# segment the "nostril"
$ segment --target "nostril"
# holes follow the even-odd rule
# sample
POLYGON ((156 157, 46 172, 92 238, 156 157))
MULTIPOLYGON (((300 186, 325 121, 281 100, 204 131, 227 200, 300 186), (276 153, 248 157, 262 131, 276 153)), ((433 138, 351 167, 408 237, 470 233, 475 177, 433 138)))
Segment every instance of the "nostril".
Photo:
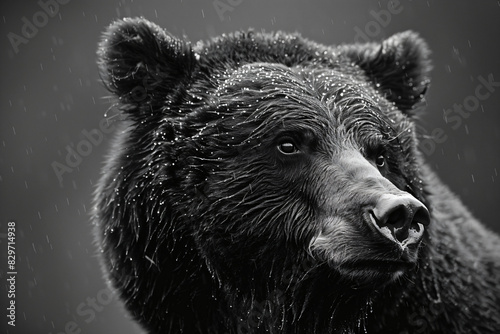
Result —
POLYGON ((399 205, 389 212, 387 216, 385 224, 393 226, 395 228, 399 228, 405 225, 405 223, 408 219, 409 214, 410 214, 407 209, 404 205, 399 205))
POLYGON ((375 219, 374 222, 377 228, 387 237, 402 244, 409 244, 418 242, 423 234, 424 227, 429 225, 430 221, 430 216, 428 211, 422 203, 410 195, 391 195, 387 194, 381 196, 372 212, 375 219))
POLYGON ((421 228, 422 224, 421 226, 417 221, 412 221, 410 225, 410 229, 414 230, 416 232, 420 232, 421 228))
POLYGON ((415 223, 419 223, 423 225, 424 226, 428 226, 430 223, 430 215, 427 209, 426 208, 422 206, 422 207, 417 208, 413 216, 413 220, 412 224, 415 223))
POLYGON ((402 242, 408 237, 409 233, 409 226, 408 226, 411 221, 411 209, 404 205, 399 205, 392 210, 387 217, 386 224, 392 232, 394 236, 398 241, 402 242))

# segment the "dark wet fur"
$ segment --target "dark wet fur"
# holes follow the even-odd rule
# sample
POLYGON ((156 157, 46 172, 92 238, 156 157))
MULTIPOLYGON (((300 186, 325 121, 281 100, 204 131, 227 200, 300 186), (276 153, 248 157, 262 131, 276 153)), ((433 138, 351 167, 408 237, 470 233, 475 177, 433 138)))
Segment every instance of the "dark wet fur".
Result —
POLYGON ((114 95, 125 119, 114 143, 96 192, 94 219, 105 270, 132 315, 151 333, 483 333, 500 333, 499 238, 482 227, 425 165, 417 149, 414 120, 428 85, 429 53, 424 42, 414 32, 399 33, 381 44, 322 46, 296 35, 241 32, 191 46, 143 19, 128 19, 114 23, 107 31, 98 51, 104 83, 114 95), (382 150, 387 157, 386 180, 423 202, 431 209, 432 221, 419 250, 418 264, 395 281, 369 269, 351 275, 335 269, 337 265, 383 260, 395 256, 395 250, 384 240, 377 239, 363 222, 362 209, 379 196, 380 184, 356 183, 356 167, 342 162, 344 152, 357 152, 369 162, 382 150), (290 157, 278 154, 276 147, 284 136, 299 144, 300 156, 290 157), (330 238, 331 248, 320 251, 310 248, 311 241, 322 231, 330 238), (342 216, 341 224, 325 232, 325 219, 342 216))

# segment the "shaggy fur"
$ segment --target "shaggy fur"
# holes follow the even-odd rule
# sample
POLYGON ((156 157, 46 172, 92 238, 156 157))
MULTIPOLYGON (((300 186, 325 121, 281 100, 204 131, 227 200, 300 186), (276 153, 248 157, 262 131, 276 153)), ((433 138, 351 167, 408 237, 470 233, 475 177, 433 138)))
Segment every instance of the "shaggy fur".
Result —
POLYGON ((144 19, 123 19, 110 25, 97 51, 103 81, 116 98, 125 119, 112 148, 96 192, 94 218, 104 266, 112 285, 117 289, 129 311, 149 333, 500 333, 500 238, 483 227, 425 165, 417 147, 414 118, 429 82, 429 52, 424 42, 413 32, 403 32, 379 43, 330 47, 317 44, 294 34, 240 32, 193 45, 176 38, 144 19), (383 194, 410 195, 428 208, 431 216, 422 241, 403 250, 372 227, 370 213, 383 194))

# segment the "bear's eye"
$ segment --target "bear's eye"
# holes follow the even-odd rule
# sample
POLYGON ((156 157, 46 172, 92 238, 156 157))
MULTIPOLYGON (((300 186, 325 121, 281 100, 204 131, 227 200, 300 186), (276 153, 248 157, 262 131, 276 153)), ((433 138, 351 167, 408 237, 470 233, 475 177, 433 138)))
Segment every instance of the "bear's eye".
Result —
POLYGON ((384 155, 382 154, 381 154, 375 159, 375 163, 378 168, 383 168, 385 165, 385 160, 386 160, 384 155))
POLYGON ((299 151, 295 144, 291 141, 289 140, 285 140, 278 144, 278 150, 282 153, 288 155, 298 153, 299 151))

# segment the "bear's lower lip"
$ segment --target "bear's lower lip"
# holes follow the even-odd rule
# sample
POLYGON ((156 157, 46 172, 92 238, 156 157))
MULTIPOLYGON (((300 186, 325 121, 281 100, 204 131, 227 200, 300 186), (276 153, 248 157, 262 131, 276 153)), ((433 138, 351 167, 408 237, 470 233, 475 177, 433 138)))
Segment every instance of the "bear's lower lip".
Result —
POLYGON ((357 288, 368 286, 383 286, 395 281, 407 272, 413 269, 416 264, 414 263, 395 260, 357 260, 355 261, 349 262, 336 266, 336 271, 344 278, 354 283, 357 288))

